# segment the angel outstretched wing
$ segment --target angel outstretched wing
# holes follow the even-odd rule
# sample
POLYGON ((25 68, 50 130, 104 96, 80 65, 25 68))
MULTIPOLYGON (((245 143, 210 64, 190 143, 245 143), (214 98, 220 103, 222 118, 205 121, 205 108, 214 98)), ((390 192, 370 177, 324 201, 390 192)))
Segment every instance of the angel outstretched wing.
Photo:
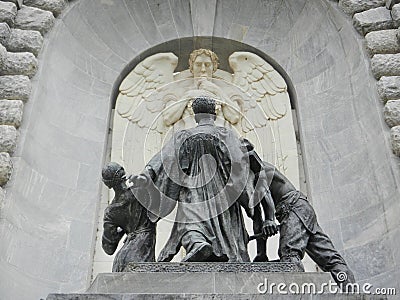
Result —
MULTIPOLYGON (((122 82, 119 88, 119 94, 117 99, 114 120, 114 128, 119 128, 113 132, 113 149, 120 148, 120 151, 113 151, 113 160, 122 163, 130 172, 133 167, 133 162, 135 153, 130 154, 125 158, 123 150, 129 148, 137 143, 141 144, 150 131, 154 131, 152 134, 156 136, 166 131, 168 124, 164 123, 162 118, 156 118, 166 107, 168 103, 177 100, 173 96, 160 98, 156 97, 150 97, 156 90, 174 80, 174 71, 178 62, 178 57, 171 53, 159 53, 146 58, 133 69, 122 82), (128 129, 130 131, 130 135, 129 139, 124 139, 128 129), (120 144, 123 140, 123 145, 120 144)), ((139 170, 144 166, 136 166, 139 170)))
POLYGON ((244 103, 243 108, 243 112, 246 117, 242 119, 242 130, 246 132, 250 131, 254 127, 258 128, 267 126, 268 122, 282 118, 287 112, 287 102, 288 96, 286 83, 279 73, 268 63, 256 54, 248 52, 234 52, 229 58, 229 64, 234 72, 232 83, 241 88, 250 97, 244 103), (247 120, 251 120, 253 126, 250 126, 247 120))
POLYGON ((173 73, 177 65, 178 59, 173 53, 159 53, 145 59, 134 68, 131 72, 122 82, 119 88, 119 95, 117 99, 116 108, 119 115, 133 122, 137 122, 141 128, 142 127, 146 126, 148 121, 143 114, 147 111, 151 113, 161 111, 165 106, 160 100, 154 99, 149 99, 148 96, 158 88, 168 83, 173 81, 173 73), (144 104, 141 110, 140 108, 140 104, 144 104))

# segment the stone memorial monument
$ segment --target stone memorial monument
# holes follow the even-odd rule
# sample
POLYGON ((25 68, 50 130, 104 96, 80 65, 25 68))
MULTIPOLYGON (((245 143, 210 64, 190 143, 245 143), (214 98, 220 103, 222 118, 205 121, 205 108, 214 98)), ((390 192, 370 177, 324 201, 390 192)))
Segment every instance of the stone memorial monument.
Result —
MULTIPOLYGON (((336 279, 352 281, 351 270, 360 286, 370 285, 370 292, 391 295, 400 289, 400 225, 400 163, 400 44, 399 40, 400 4, 398 0, 272 0, 268 1, 196 0, 0 0, 0 246, 0 298, 19 300, 53 298, 113 299, 174 298, 282 298, 265 291, 275 283, 305 283, 325 284, 336 279), (179 201, 166 201, 173 191, 168 189, 160 198, 154 157, 181 132, 197 129, 192 100, 202 95, 216 101, 215 126, 231 130, 240 141, 249 170, 238 175, 249 175, 243 194, 222 216, 223 224, 233 224, 233 216, 241 217, 243 222, 231 232, 248 240, 234 242, 216 232, 218 218, 212 214, 202 227, 190 222, 177 222, 197 209, 184 209, 198 190, 188 188, 179 180, 179 201), (280 230, 275 236, 263 228, 268 208, 260 193, 263 179, 267 181, 280 230), (242 248, 247 247, 248 261, 232 262, 242 248), (185 230, 195 227, 206 232, 189 231, 189 236, 203 241, 195 243, 185 240, 185 230), (259 156, 265 175, 259 173, 250 160, 259 156), (102 183, 103 166, 110 171, 104 174, 109 187, 102 183), (217 248, 212 236, 226 243, 217 248), (237 244, 238 250, 227 251, 237 244), (269 168, 276 169, 269 177, 269 168)), ((213 186, 212 175, 222 173, 209 150, 200 162, 211 169, 200 169, 213 186)), ((283 298, 311 299, 352 298, 348 295, 335 295, 326 291, 330 295, 288 295, 283 298)), ((189 155, 189 160, 182 159, 180 179, 192 174, 183 166, 196 158, 189 155)), ((189 149, 199 141, 192 137, 181 149, 189 149)), ((200 201, 201 205, 213 208, 217 202, 200 201)), ((185 155, 174 148, 177 162, 185 155)), ((237 149, 231 145, 224 144, 219 150, 237 149)), ((366 295, 353 295, 353 299, 373 298, 366 295)), ((220 137, 215 134, 209 144, 216 144, 220 137)), ((194 219, 201 220, 207 211, 203 210, 194 219)), ((220 191, 219 184, 211 192, 220 191)))
MULTIPOLYGON (((198 125, 194 128, 178 131, 164 147, 147 164, 144 173, 133 177, 135 188, 150 190, 151 198, 135 197, 146 207, 154 222, 168 215, 178 202, 178 210, 169 240, 157 260, 161 262, 171 261, 182 245, 187 253, 182 262, 250 262, 247 250, 248 238, 240 208, 242 206, 255 223, 262 224, 262 235, 258 237, 259 250, 264 249, 264 253, 258 253, 259 257, 265 254, 265 239, 277 233, 277 226, 274 220, 275 204, 277 209, 276 216, 280 223, 281 232, 279 250, 280 261, 294 263, 304 270, 301 261, 306 251, 324 271, 330 271, 337 284, 342 285, 354 282, 354 276, 341 256, 335 249, 331 241, 318 225, 314 211, 304 196, 273 165, 261 161, 250 142, 239 138, 229 129, 215 125, 216 113, 216 103, 214 99, 203 96, 193 99, 192 108, 198 125), (262 207, 264 212, 257 215, 253 212, 262 207), (139 177, 142 183, 137 185, 139 177), (262 214, 266 219, 262 220, 262 214)), ((131 246, 129 251, 138 253, 138 259, 130 261, 148 261, 148 252, 154 256, 154 249, 148 249, 140 244, 131 246)), ((104 222, 107 227, 109 220, 107 211, 104 222)), ((139 193, 132 190, 132 196, 139 193)))
MULTIPOLYGON (((244 133, 265 127, 269 121, 282 118, 286 112, 278 113, 280 93, 285 94, 285 84, 281 82, 267 63, 252 53, 235 53, 230 56, 230 65, 235 72, 232 82, 241 87, 233 86, 226 80, 217 80, 213 77, 218 65, 218 57, 211 50, 199 49, 192 52, 189 59, 191 76, 173 80, 173 70, 176 65, 176 57, 171 53, 154 55, 140 63, 121 85, 116 122, 125 122, 127 135, 133 127, 138 135, 168 136, 166 144, 146 163, 143 171, 127 177, 124 168, 119 163, 110 163, 104 167, 102 174, 104 184, 115 191, 114 201, 105 209, 102 247, 107 254, 113 254, 125 234, 124 244, 114 259, 113 272, 128 272, 149 279, 156 275, 161 282, 168 276, 183 272, 191 275, 177 287, 170 289, 175 293, 191 293, 196 273, 212 274, 214 281, 218 273, 234 272, 241 278, 249 272, 263 274, 280 271, 297 273, 305 270, 301 262, 306 251, 323 271, 329 271, 337 285, 345 292, 351 292, 355 277, 342 257, 335 249, 331 241, 318 224, 315 213, 305 196, 273 165, 261 159, 252 143, 244 137, 239 137, 235 130, 244 133), (156 223, 169 215, 176 208, 174 223, 168 239, 155 262, 156 223), (275 215, 280 224, 279 262, 268 262, 266 240, 278 232, 275 215), (253 239, 257 239, 257 254, 252 264, 248 252, 248 242, 253 239), (250 238, 245 227, 242 208, 253 222, 254 235, 250 238), (182 246, 186 254, 178 263, 169 263, 180 250, 182 246), (245 91, 250 89, 254 92, 246 95, 245 91), (255 119, 256 127, 249 121, 255 119), (196 126, 190 127, 194 118, 196 126), (134 102, 135 97, 139 99, 138 103, 134 102), (168 129, 174 131, 168 135, 168 129)), ((130 275, 99 275, 87 293, 119 293, 123 289, 117 280, 136 280, 130 275)), ((139 283, 124 291, 146 294, 147 288, 139 283)), ((136 154, 128 156, 128 165, 132 167, 136 154)), ((155 290, 162 294, 166 290, 158 284, 155 290)), ((124 154, 129 152, 125 145, 124 154)))

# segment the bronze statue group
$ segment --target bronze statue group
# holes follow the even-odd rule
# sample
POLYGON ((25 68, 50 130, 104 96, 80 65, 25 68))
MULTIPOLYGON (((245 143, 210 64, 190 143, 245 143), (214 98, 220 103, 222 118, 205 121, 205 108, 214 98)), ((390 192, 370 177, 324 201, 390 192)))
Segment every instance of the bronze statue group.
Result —
POLYGON ((254 234, 258 235, 256 262, 268 262, 266 251, 266 238, 280 232, 278 255, 281 261, 294 263, 304 270, 301 260, 306 252, 323 271, 330 272, 337 283, 341 285, 354 282, 353 274, 342 257, 335 249, 331 241, 318 224, 316 214, 305 196, 293 186, 291 182, 270 163, 262 161, 249 141, 236 135, 231 129, 214 125, 216 100, 206 97, 198 97, 191 103, 197 126, 176 132, 161 150, 149 161, 141 174, 127 176, 123 167, 116 163, 107 163, 102 172, 103 182, 115 191, 115 197, 105 211, 102 244, 104 251, 111 255, 116 251, 119 241, 126 235, 124 245, 116 255, 113 266, 113 272, 122 272, 129 262, 155 262, 156 227, 157 221, 168 216, 177 205, 175 221, 169 239, 156 260, 162 262, 171 261, 182 246, 187 252, 182 262, 249 262, 250 258, 247 249, 249 237, 244 224, 242 208, 253 222, 254 234), (337 276, 342 272, 346 273, 345 280, 337 276))

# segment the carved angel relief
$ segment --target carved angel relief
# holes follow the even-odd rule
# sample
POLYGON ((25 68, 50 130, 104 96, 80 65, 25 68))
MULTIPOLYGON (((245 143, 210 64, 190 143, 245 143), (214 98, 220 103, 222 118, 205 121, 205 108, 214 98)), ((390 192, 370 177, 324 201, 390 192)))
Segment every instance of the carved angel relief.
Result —
POLYGON ((119 89, 114 120, 112 160, 123 164, 129 172, 135 173, 141 170, 150 157, 161 149, 164 140, 170 131, 196 126, 190 104, 194 96, 209 95, 218 101, 217 115, 219 125, 231 126, 237 130, 239 134, 251 140, 260 154, 264 154, 264 158, 281 166, 280 170, 284 171, 285 152, 292 153, 297 150, 290 108, 290 102, 285 81, 277 71, 261 57, 249 52, 236 52, 229 56, 229 64, 234 74, 218 69, 218 58, 212 50, 198 49, 191 53, 189 61, 189 69, 178 73, 174 73, 179 58, 172 53, 159 53, 146 58, 134 68, 122 82, 119 89), (283 131, 290 136, 291 142, 279 142, 283 131))

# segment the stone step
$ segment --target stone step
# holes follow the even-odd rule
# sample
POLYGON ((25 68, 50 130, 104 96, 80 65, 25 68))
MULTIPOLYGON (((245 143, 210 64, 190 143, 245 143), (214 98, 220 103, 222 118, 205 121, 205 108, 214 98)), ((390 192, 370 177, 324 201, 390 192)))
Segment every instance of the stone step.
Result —
POLYGON ((277 273, 261 272, 194 272, 190 273, 182 272, 139 272, 135 273, 107 273, 99 274, 93 283, 87 291, 87 293, 99 294, 106 293, 119 293, 170 294, 188 293, 191 294, 242 294, 255 295, 259 294, 259 289, 264 290, 267 286, 272 289, 276 289, 273 284, 277 285, 281 283, 290 284, 295 284, 300 287, 307 284, 314 284, 317 290, 322 290, 329 293, 328 284, 335 284, 329 273, 307 273, 299 272, 295 273, 281 272, 277 273))
POLYGON ((358 295, 347 295, 343 294, 331 295, 267 295, 254 295, 222 294, 189 294, 180 293, 176 294, 50 294, 47 298, 47 300, 146 300, 164 300, 179 299, 201 300, 205 299, 248 300, 268 299, 279 300, 314 300, 318 299, 323 300, 380 300, 387 299, 387 296, 367 295, 362 294, 358 295))
POLYGON ((358 294, 342 294, 329 273, 313 272, 301 272, 297 264, 274 262, 267 262, 263 263, 132 263, 127 266, 129 272, 113 273, 100 273, 86 292, 78 294, 50 294, 46 300, 85 299, 113 299, 117 300, 140 299, 269 299, 334 299, 353 300, 386 299, 386 297, 376 297, 358 294))

